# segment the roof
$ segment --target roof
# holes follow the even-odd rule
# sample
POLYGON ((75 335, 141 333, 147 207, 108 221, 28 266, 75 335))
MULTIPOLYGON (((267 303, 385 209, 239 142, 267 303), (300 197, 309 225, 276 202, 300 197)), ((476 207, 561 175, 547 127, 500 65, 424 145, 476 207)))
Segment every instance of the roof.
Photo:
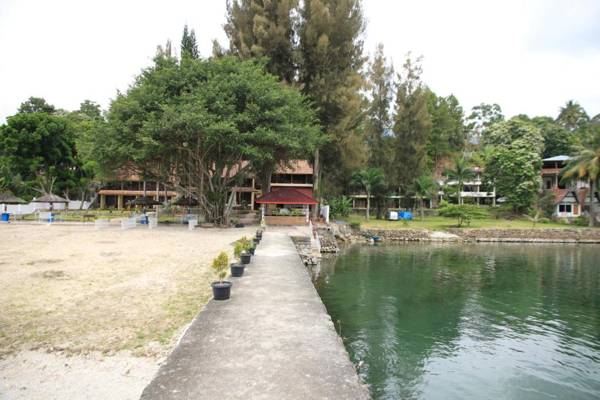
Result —
MULTIPOLYGON (((584 204, 589 201, 589 188, 582 188, 578 190, 577 190, 576 194, 579 203, 584 204)), ((594 192, 593 201, 596 202, 600 202, 600 193, 598 192, 594 192)))
MULTIPOLYGON (((588 188, 583 188, 578 190, 562 189, 551 189, 555 196, 554 200, 554 204, 558 204, 558 203, 562 202, 567 195, 572 194, 578 203, 582 205, 589 201, 588 188)), ((594 201, 599 201, 599 195, 596 191, 594 201)))
POLYGON ((9 193, 0 193, 0 204, 23 204, 27 203, 26 201, 20 198, 9 193))
POLYGON ((36 198, 31 202, 46 203, 66 203, 70 202, 66 199, 54 194, 47 194, 43 196, 38 198, 36 198))
POLYGON ((553 188, 555 189, 551 189, 554 194, 554 204, 557 204, 561 202, 567 194, 570 191, 567 189, 563 189, 553 188))
POLYGON ((162 205, 162 203, 150 197, 146 196, 142 196, 134 199, 126 203, 129 205, 149 206, 158 205, 162 205))
POLYGON ((555 156, 548 158, 543 159, 542 161, 546 161, 550 162, 555 161, 568 161, 572 158, 570 156, 564 155, 557 155, 559 156, 555 156))
POLYGON ((289 162, 281 164, 276 167, 275 173, 282 174, 313 174, 313 167, 309 164, 307 160, 290 160, 289 162))
POLYGON ((305 191, 302 191, 296 188, 288 187, 280 187, 260 197, 256 200, 256 203, 263 204, 283 204, 306 205, 315 205, 319 203, 312 197, 313 196, 305 191))

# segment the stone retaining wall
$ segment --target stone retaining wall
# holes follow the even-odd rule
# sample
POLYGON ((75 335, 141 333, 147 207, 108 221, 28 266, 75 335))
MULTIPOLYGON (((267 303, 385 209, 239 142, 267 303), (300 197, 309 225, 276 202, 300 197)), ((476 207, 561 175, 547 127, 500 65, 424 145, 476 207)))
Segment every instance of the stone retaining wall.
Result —
POLYGON ((367 230, 361 230, 361 233, 365 233, 373 235, 378 236, 384 241, 411 241, 430 240, 430 233, 428 230, 408 229, 391 230, 379 229, 371 229, 367 230))
POLYGON ((457 241, 505 242, 576 243, 600 243, 600 229, 574 228, 547 228, 525 229, 482 229, 460 228, 451 228, 444 231, 459 237, 445 239, 435 235, 434 232, 424 229, 399 229, 395 230, 375 229, 361 230, 357 236, 356 232, 353 236, 357 240, 361 240, 365 234, 379 236, 384 242, 405 241, 457 241))
POLYGON ((565 242, 600 243, 600 229, 590 229, 582 228, 578 229, 570 228, 549 228, 527 229, 465 229, 454 228, 446 230, 467 240, 483 241, 488 242, 492 241, 505 242, 565 242))

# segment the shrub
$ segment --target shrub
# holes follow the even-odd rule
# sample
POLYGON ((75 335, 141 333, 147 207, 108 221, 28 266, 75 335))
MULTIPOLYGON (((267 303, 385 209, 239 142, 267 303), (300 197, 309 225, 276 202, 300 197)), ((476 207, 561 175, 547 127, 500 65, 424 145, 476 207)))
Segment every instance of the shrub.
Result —
POLYGON ((229 257, 225 252, 221 252, 212 262, 212 267, 215 271, 220 281, 224 281, 223 280, 227 274, 227 270, 229 262, 229 257))
POLYGON ((464 222, 469 226, 472 219, 480 218, 484 218, 489 215, 485 210, 478 206, 465 204, 460 205, 452 204, 445 204, 442 208, 438 209, 438 214, 441 216, 453 218, 457 218, 458 222, 458 227, 461 227, 464 222))
POLYGON ((573 225, 577 226, 581 226, 584 227, 589 225, 589 221, 588 217, 584 216, 579 216, 573 220, 573 225))
POLYGON ((352 199, 342 195, 336 198, 331 199, 329 202, 331 215, 335 217, 346 217, 349 215, 352 208, 352 199))
POLYGON ((233 243, 234 251, 234 257, 239 258, 242 252, 246 251, 252 247, 252 242, 245 236, 233 243))

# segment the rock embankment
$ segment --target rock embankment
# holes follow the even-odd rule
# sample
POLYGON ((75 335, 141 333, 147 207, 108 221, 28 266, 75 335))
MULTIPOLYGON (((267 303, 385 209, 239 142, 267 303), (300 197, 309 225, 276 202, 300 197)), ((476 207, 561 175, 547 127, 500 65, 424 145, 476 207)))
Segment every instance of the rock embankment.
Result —
POLYGON ((481 229, 459 228, 451 228, 448 232, 455 234, 466 240, 484 242, 520 242, 575 243, 600 243, 600 229, 572 228, 549 228, 515 229, 481 229))
POLYGON ((384 242, 434 241, 439 242, 463 241, 494 242, 573 243, 600 243, 600 229, 574 228, 542 228, 520 229, 486 229, 464 228, 450 228, 445 231, 431 231, 424 229, 399 229, 395 230, 379 229, 362 230, 354 233, 353 237, 360 242, 366 236, 377 236, 384 242))

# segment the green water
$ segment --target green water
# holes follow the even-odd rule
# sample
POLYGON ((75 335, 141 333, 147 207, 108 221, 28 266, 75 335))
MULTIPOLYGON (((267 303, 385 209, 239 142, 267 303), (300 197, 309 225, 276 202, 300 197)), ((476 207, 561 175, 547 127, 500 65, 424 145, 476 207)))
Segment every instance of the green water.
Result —
POLYGON ((351 357, 375 399, 600 399, 600 246, 548 245, 442 245, 358 246, 347 249, 337 258, 322 262, 316 286, 331 316, 342 336, 351 357))

